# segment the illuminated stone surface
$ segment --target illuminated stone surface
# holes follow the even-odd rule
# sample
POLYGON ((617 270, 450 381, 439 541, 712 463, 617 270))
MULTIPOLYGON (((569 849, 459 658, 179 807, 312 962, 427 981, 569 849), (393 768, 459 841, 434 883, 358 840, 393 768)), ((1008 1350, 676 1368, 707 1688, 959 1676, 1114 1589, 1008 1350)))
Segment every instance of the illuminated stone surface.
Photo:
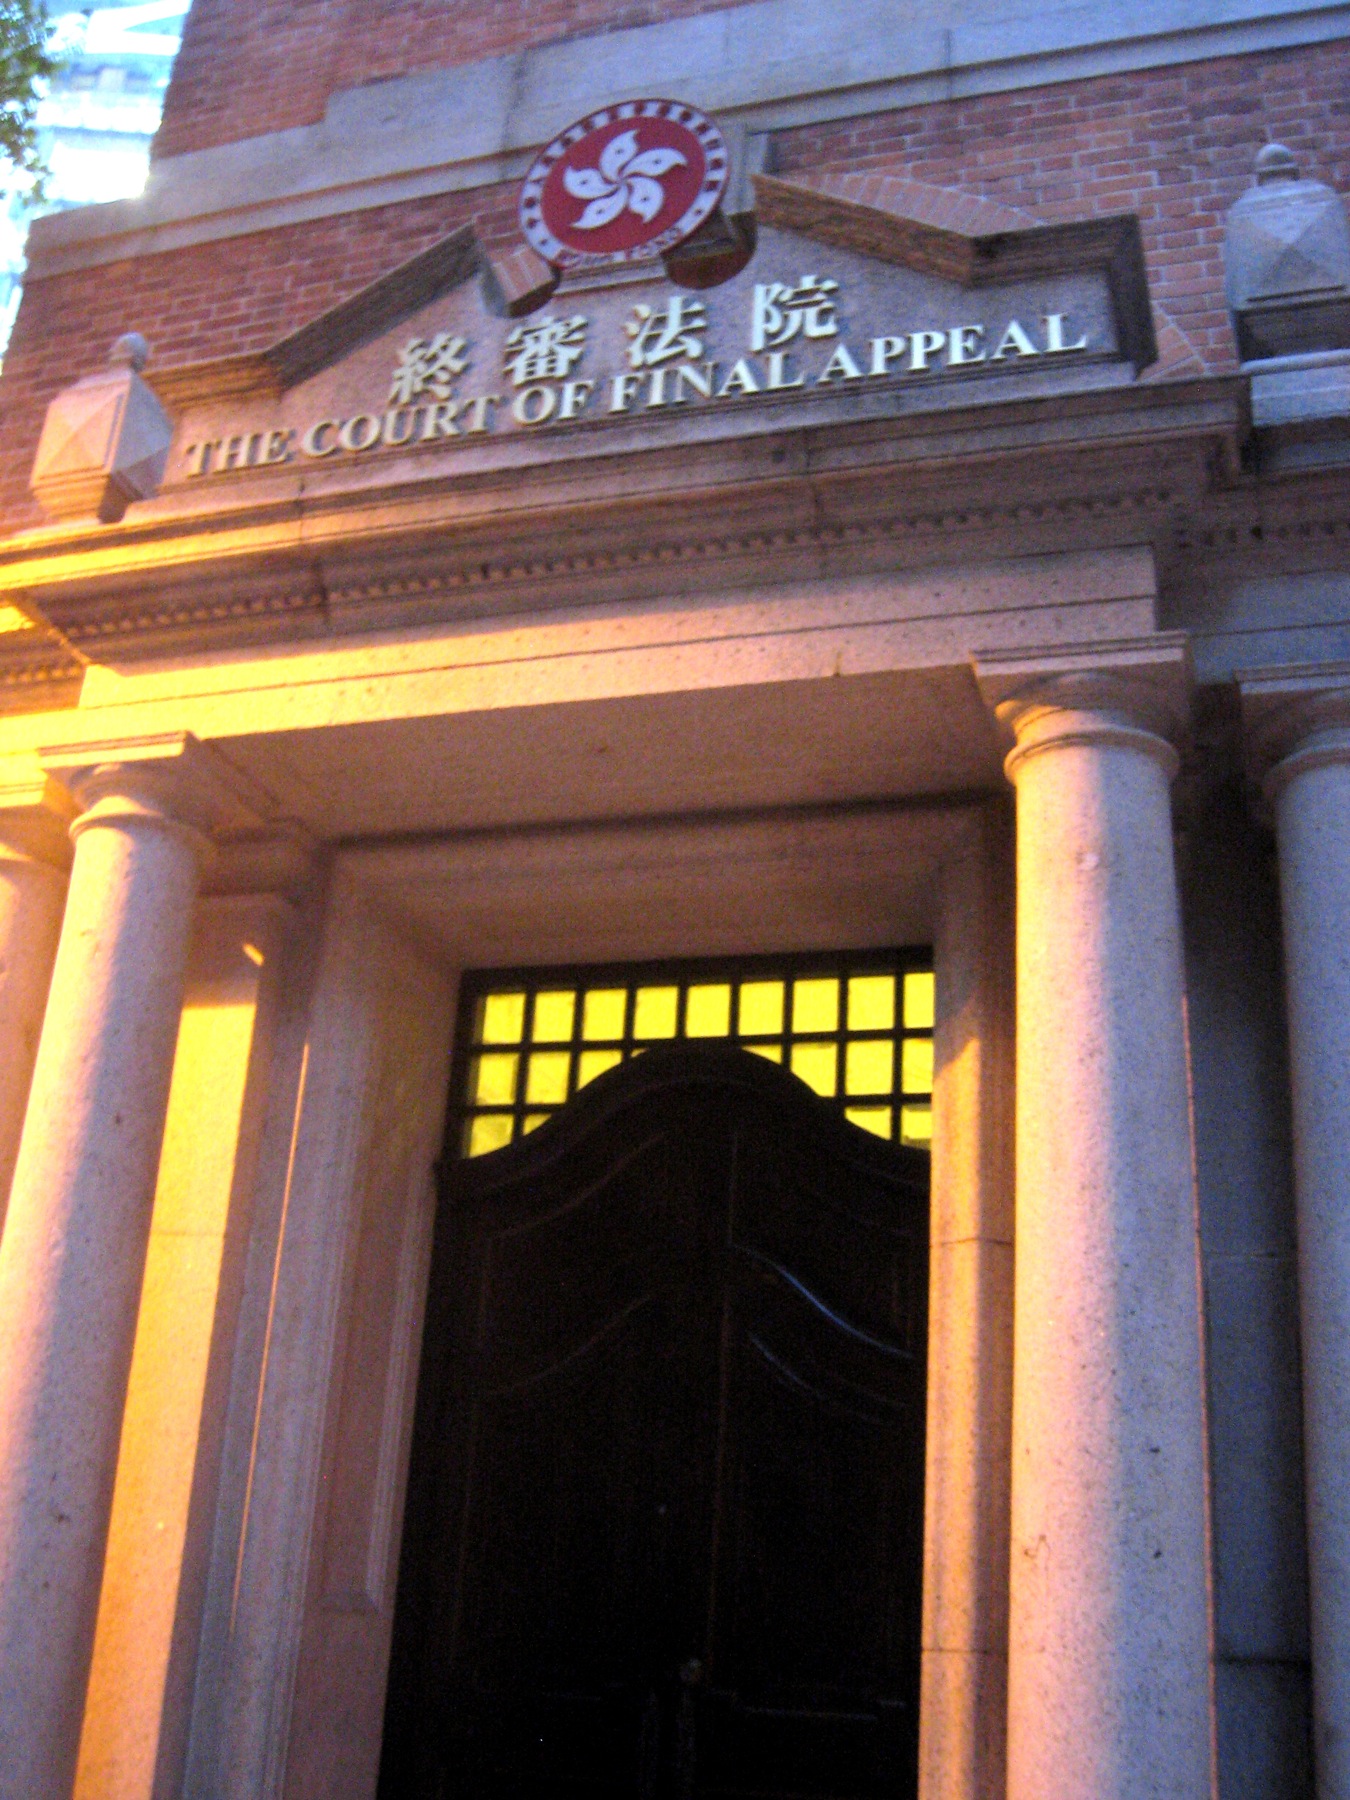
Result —
POLYGON ((202 809, 170 771, 110 765, 72 783, 84 809, 76 823, 71 884, 0 1254, 0 1535, 0 1708, 7 1722, 0 1790, 7 1800, 67 1800, 74 1773, 117 1454, 200 860, 202 809))
POLYGON ((1209 1579, 1200 1303, 1191 1163, 1180 929, 1169 801, 1182 666, 1140 645, 1132 658, 1094 670, 1090 654, 982 666, 986 691, 1017 735, 1007 768, 1017 790, 1017 1151, 1008 1764, 1008 1800, 1193 1800, 1211 1786, 1209 1579))

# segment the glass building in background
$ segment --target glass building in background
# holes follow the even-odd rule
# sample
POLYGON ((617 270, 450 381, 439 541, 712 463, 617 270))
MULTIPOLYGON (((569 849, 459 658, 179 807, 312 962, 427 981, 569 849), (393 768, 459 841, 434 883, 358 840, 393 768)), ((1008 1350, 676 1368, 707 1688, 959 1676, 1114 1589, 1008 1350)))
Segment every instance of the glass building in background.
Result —
MULTIPOLYGON (((50 171, 42 211, 59 210, 134 196, 144 188, 151 147, 190 0, 116 0, 97 8, 74 8, 61 0, 49 6, 58 45, 68 60, 38 109, 41 150, 50 171)), ((6 172, 0 224, 0 353, 8 341, 22 289, 27 231, 34 213, 28 180, 6 172)))

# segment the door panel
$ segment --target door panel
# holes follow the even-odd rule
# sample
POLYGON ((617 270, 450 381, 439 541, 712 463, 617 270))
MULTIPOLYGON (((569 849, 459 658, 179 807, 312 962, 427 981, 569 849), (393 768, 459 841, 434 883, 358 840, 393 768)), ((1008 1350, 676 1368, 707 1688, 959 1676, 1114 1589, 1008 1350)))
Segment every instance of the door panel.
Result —
POLYGON ((913 1787, 922 1508, 926 1158, 867 1138, 782 1070, 738 1051, 684 1046, 648 1053, 600 1080, 530 1139, 448 1171, 443 1185, 422 1369, 386 1733, 383 1797, 620 1795, 645 1800, 722 1796, 898 1796, 913 1787))

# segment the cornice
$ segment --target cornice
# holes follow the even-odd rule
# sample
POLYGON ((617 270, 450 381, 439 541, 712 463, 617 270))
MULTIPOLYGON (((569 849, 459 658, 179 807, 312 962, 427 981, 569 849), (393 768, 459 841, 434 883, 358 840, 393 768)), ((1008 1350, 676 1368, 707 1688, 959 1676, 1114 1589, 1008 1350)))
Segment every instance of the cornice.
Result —
POLYGON ((284 574, 206 583, 196 574, 178 586, 150 591, 139 581, 115 593, 96 589, 49 598, 46 610, 72 652, 86 658, 156 655, 214 645, 284 639, 577 604, 746 579, 747 569, 762 579, 833 568, 895 568, 974 553, 991 539, 1017 536, 1022 552, 1033 553, 1041 536, 1060 548, 1067 538, 1113 543, 1142 541, 1164 527, 1182 501, 1181 486, 1134 485, 1112 493, 916 508, 842 522, 814 518, 798 526, 650 536, 567 551, 491 557, 438 547, 433 554, 345 577, 335 563, 328 580, 319 564, 284 574))
POLYGON ((1072 458, 1071 486, 1081 487, 1085 469, 1110 470, 1122 453, 1194 445, 1207 460, 1213 485, 1236 478, 1247 421, 1245 381, 1235 376, 1095 388, 800 424, 785 412, 768 424, 714 432, 662 429, 654 424, 529 440, 514 439, 483 453, 433 447, 329 476, 298 478, 286 467, 199 489, 175 489, 133 507, 114 525, 74 521, 24 531, 0 542, 0 595, 38 597, 43 590, 134 579, 153 587, 176 569, 314 559, 375 540, 402 542, 423 531, 460 537, 479 528, 502 542, 539 528, 540 520, 629 519, 657 508, 757 506, 766 487, 805 482, 865 487, 886 475, 937 482, 945 470, 987 469, 1027 456, 1072 458))
POLYGON ((1267 497, 1260 489, 1248 496, 1241 516, 1179 520, 1173 540, 1176 552, 1193 558, 1208 555, 1248 557, 1273 548, 1336 547, 1350 546, 1350 495, 1343 491, 1314 499, 1313 510, 1296 511, 1289 507, 1287 493, 1280 496, 1286 504, 1278 510, 1261 504, 1267 497))
POLYGON ((242 503, 233 489, 145 503, 118 525, 50 527, 0 544, 0 587, 60 640, 46 658, 73 671, 84 661, 171 654, 554 607, 640 600, 654 592, 714 590, 719 582, 787 581, 1007 552, 1009 542, 1029 550, 1166 540, 1176 518, 1232 475, 1244 416, 1239 377, 1124 387, 846 425, 790 429, 728 441, 701 439, 621 456, 575 458, 465 478, 453 450, 428 461, 426 478, 295 493, 295 483, 262 476, 242 503))
POLYGON ((0 632, 0 713, 50 711, 74 705, 79 699, 86 664, 61 637, 39 627, 0 632))

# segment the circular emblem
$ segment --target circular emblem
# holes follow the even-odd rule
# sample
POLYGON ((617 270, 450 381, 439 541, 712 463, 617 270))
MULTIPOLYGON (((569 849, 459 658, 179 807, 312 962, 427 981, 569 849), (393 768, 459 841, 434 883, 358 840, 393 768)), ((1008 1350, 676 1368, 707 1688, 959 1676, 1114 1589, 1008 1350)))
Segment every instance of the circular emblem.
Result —
POLYGON ((717 126, 697 110, 679 102, 651 99, 623 103, 593 113, 560 133, 539 156, 524 181, 519 204, 520 225, 527 240, 548 262, 560 267, 621 262, 666 251, 691 235, 713 212, 726 190, 729 168, 726 144, 717 126))

